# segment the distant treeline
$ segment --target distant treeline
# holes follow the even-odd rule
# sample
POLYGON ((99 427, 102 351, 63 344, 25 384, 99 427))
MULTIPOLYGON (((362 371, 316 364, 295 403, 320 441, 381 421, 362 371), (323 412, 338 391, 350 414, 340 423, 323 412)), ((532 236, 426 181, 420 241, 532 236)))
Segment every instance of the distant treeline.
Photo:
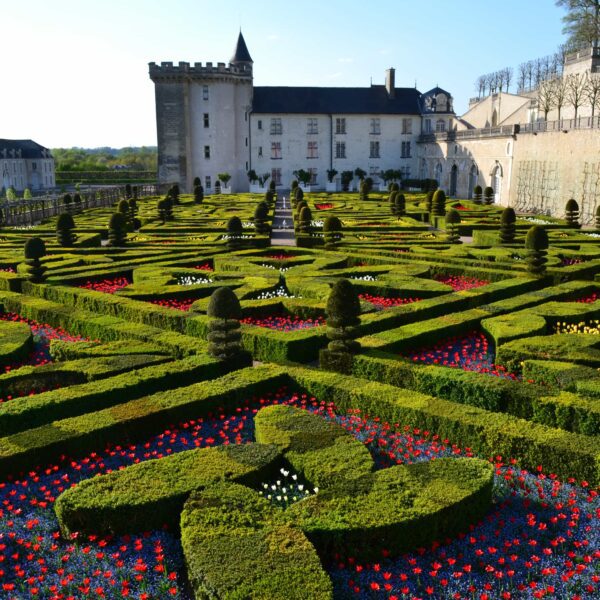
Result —
POLYGON ((84 171, 89 172, 122 170, 141 171, 157 171, 157 147, 129 147, 117 149, 107 147, 90 149, 82 148, 60 148, 52 149, 52 154, 55 160, 56 171, 84 171))

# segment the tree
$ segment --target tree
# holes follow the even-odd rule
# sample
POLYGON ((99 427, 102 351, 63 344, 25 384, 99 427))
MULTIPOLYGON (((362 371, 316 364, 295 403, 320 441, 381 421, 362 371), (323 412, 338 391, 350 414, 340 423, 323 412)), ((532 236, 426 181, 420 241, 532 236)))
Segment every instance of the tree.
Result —
POLYGON ((335 169, 328 169, 327 172, 327 178, 329 183, 333 183, 334 181, 334 179, 338 173, 339 172, 335 169))
POLYGON ((13 201, 17 199, 17 195, 13 187, 11 186, 10 185, 6 191, 6 199, 9 201, 13 201))
POLYGON ((132 196, 132 187, 130 183, 127 183, 125 186, 124 194, 126 199, 130 199, 132 196))
POLYGON ((565 220, 568 228, 579 228, 580 226, 579 220, 580 216, 580 212, 578 204, 575 199, 569 199, 565 206, 565 220))
POLYGON ((179 185, 176 183, 169 188, 168 195, 169 196, 171 200, 173 205, 179 204, 179 192, 180 194, 179 185))
POLYGON ((438 190, 434 192, 433 197, 432 203, 433 209, 433 214, 437 216, 444 216, 446 213, 446 207, 445 209, 446 201, 446 196, 444 190, 438 190))
POLYGON ((335 250, 339 244, 343 236, 342 231, 342 224, 340 220, 337 216, 328 216, 324 222, 323 228, 325 247, 326 250, 335 250))
POLYGON ((356 290, 350 281, 342 278, 337 280, 332 288, 326 305, 327 321, 327 337, 329 338, 328 351, 333 352, 357 353, 360 349, 360 343, 356 341, 357 334, 356 328, 360 323, 360 302, 356 290))
POLYGON ((46 278, 46 267, 41 264, 41 260, 46 254, 46 249, 44 241, 40 238, 34 236, 33 238, 29 238, 25 244, 24 250, 27 278, 31 283, 42 283, 46 278))
POLYGON ((208 352, 211 356, 223 360, 229 360, 242 354, 240 319, 242 315, 241 307, 238 298, 230 288, 220 287, 211 295, 207 310, 207 314, 209 318, 207 339, 208 343, 208 352))
POLYGON ((118 247, 125 246, 127 237, 127 221, 125 215, 121 212, 112 213, 109 223, 108 229, 109 245, 118 247))
POLYGON ((481 185, 476 185, 473 190, 474 201, 477 205, 482 203, 482 198, 483 190, 481 185))
POLYGON ((230 180, 231 180, 231 176, 229 173, 225 172, 223 173, 219 173, 217 176, 218 180, 222 182, 222 183, 225 188, 229 187, 227 185, 230 180))
POLYGON ((171 196, 169 195, 168 195, 164 197, 165 202, 164 206, 165 214, 165 219, 168 221, 173 221, 175 217, 174 218, 173 207, 173 201, 171 196))
POLYGON ((576 47, 585 46, 598 46, 600 39, 600 0, 557 0, 555 5, 565 8, 567 12, 562 19, 564 24, 563 33, 569 35, 569 42, 576 47))
POLYGON ((556 108, 558 112, 557 119, 559 122, 561 119, 561 112, 566 102, 567 98, 567 89, 566 82, 565 78, 560 77, 552 80, 552 85, 554 97, 554 103, 556 108))
POLYGON ((538 107, 543 111, 544 115, 544 120, 547 120, 548 114, 554 106, 555 101, 554 92, 554 86, 553 81, 544 81, 538 88, 537 93, 538 107))
POLYGON ((357 168, 354 170, 354 174, 359 180, 363 181, 367 174, 363 169, 359 168, 357 168))
POLYGON ((70 213, 63 213, 58 216, 56 227, 57 241, 60 246, 65 247, 71 247, 73 246, 77 236, 73 232, 75 225, 73 218, 70 213))
POLYGON ((570 105, 574 107, 574 119, 576 120, 578 116, 578 112, 579 108, 583 103, 586 97, 587 81, 587 73, 573 73, 566 77, 566 99, 570 105))
POLYGON ((600 107, 600 73, 592 73, 588 76, 585 91, 586 98, 591 108, 591 113, 592 119, 595 117, 596 108, 600 107))
POLYGON ((242 245, 242 241, 243 227, 240 218, 236 216, 232 216, 229 220, 227 224, 227 246, 229 250, 239 250, 242 245))
POLYGON ((528 272, 535 276, 543 276, 545 272, 547 259, 546 256, 549 243, 546 230, 542 227, 536 225, 530 228, 526 236, 525 246, 527 250, 527 254, 526 259, 528 272))
POLYGON ((518 92, 523 92, 526 88, 528 70, 527 63, 521 63, 518 68, 518 72, 517 81, 518 92))
POLYGON ((461 220, 459 212, 456 209, 452 208, 447 213, 445 217, 446 230, 447 234, 447 239, 448 243, 453 244, 460 244, 460 237, 458 229, 458 225, 460 224, 461 220))
POLYGON ((312 173, 309 171, 302 169, 298 169, 300 170, 293 171, 294 176, 305 186, 309 185, 312 179, 312 173))
POLYGON ((25 188, 23 196, 24 199, 32 199, 32 194, 29 188, 25 188))
POLYGON ((348 191, 350 182, 351 182, 355 174, 351 171, 342 171, 341 176, 342 190, 346 192, 348 191))
POLYGON ((199 184, 194 186, 194 202, 199 204, 203 202, 204 197, 204 193, 203 186, 199 184))
POLYGON ((499 239, 501 245, 504 245, 513 243, 516 231, 516 213, 512 207, 506 207, 501 214, 501 223, 499 239))
POLYGON ((475 89, 477 90, 479 100, 485 96, 485 92, 486 84, 485 76, 482 75, 477 78, 475 85, 475 89))
POLYGON ((255 170, 254 169, 250 169, 252 170, 247 171, 247 176, 250 183, 253 184, 257 181, 258 181, 258 176, 255 170))
POLYGON ((486 205, 490 205, 493 203, 494 197, 494 191, 492 187, 488 186, 484 189, 484 202, 486 205))
POLYGON ((269 184, 269 190, 274 193, 276 192, 276 184, 275 180, 271 178, 271 180, 269 184))
POLYGON ((362 180, 360 184, 360 200, 367 201, 369 198, 369 188, 368 184, 366 180, 362 180))

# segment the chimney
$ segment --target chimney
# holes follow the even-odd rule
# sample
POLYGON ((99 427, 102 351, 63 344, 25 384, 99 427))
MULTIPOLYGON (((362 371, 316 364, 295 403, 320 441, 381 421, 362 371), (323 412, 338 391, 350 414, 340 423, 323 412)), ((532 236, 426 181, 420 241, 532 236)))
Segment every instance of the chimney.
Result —
POLYGON ((395 68, 390 68, 386 70, 386 81, 385 85, 389 98, 392 99, 395 97, 395 68))

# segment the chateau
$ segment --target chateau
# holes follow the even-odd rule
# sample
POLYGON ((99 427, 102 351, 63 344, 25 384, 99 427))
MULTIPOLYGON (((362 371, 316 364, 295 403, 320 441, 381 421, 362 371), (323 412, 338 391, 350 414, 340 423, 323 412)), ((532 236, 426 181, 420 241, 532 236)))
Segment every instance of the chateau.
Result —
MULTIPOLYGON (((299 168, 311 172, 313 189, 329 189, 327 171, 338 171, 334 181, 339 190, 340 172, 362 168, 379 183, 378 174, 389 169, 400 170, 404 179, 436 179, 450 196, 472 198, 474 185, 492 186, 497 204, 560 214, 569 196, 579 200, 584 220, 590 221, 600 197, 600 133, 598 112, 582 104, 576 121, 566 102, 560 116, 554 108, 544 115, 536 90, 521 94, 497 93, 471 101, 468 112, 459 117, 454 112, 452 94, 438 87, 423 93, 414 88, 395 87, 395 69, 387 69, 384 84, 364 88, 292 87, 259 87, 253 85, 253 62, 241 32, 229 63, 149 63, 149 76, 155 84, 158 143, 159 182, 178 182, 184 189, 191 190, 193 178, 200 177, 206 193, 213 193, 219 173, 229 173, 233 191, 249 190, 248 171, 270 176, 278 186, 287 188, 299 168)), ((600 70, 600 51, 595 47, 566 57, 562 78, 575 74, 597 74, 600 70)))
POLYGON ((31 140, 14 140, 0 139, 0 188, 6 190, 10 187, 18 191, 23 191, 26 187, 33 191, 52 188, 55 186, 55 165, 50 150, 31 140))

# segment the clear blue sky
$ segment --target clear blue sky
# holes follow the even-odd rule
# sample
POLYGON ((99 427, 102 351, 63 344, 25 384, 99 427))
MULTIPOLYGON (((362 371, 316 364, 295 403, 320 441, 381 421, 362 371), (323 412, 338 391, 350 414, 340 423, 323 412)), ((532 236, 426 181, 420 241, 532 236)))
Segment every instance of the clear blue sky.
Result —
POLYGON ((0 106, 0 138, 32 138, 47 147, 155 145, 156 137, 153 85, 146 74, 148 61, 229 62, 240 25, 254 62, 255 85, 368 86, 370 82, 383 83, 385 68, 396 67, 396 86, 417 86, 423 92, 438 84, 454 95, 456 112, 464 113, 469 97, 475 95, 474 80, 481 74, 551 53, 563 41, 561 11, 552 0, 423 0, 345 0, 301 0, 294 2, 263 0, 169 0, 26 0, 0 0, 2 52, 0 106))

